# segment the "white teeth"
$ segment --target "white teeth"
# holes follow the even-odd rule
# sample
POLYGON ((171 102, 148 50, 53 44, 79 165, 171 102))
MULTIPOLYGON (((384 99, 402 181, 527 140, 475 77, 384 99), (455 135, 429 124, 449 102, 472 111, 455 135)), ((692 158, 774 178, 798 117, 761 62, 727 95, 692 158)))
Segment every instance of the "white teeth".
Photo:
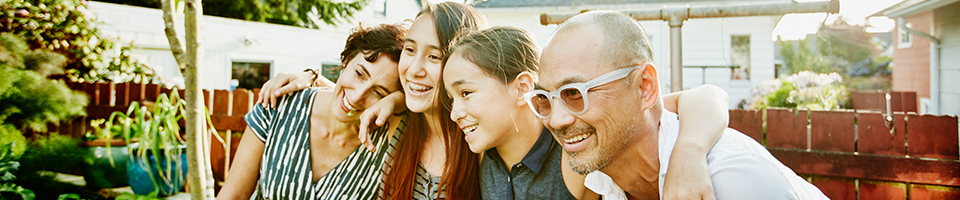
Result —
POLYGON ((589 136, 591 134, 581 134, 567 139, 563 139, 564 142, 567 143, 572 143, 581 141, 589 136))
POLYGON ((408 86, 411 90, 420 91, 420 92, 430 90, 428 89, 432 89, 432 87, 427 86, 419 84, 413 83, 409 83, 408 86))
POLYGON ((343 99, 344 105, 349 111, 348 114, 350 113, 354 113, 358 111, 358 109, 357 109, 351 105, 349 101, 348 101, 345 96, 343 99))
POLYGON ((478 126, 479 125, 470 125, 472 126, 465 127, 462 129, 465 134, 468 134, 476 130, 478 126))

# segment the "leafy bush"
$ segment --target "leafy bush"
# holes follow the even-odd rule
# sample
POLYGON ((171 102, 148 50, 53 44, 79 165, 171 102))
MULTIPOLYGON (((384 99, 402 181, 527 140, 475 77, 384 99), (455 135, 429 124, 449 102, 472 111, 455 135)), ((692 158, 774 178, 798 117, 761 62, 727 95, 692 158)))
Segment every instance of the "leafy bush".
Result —
POLYGON ((35 198, 35 194, 32 190, 26 189, 12 182, 10 182, 17 178, 13 173, 19 169, 20 164, 16 161, 17 157, 13 155, 14 150, 13 147, 13 143, 5 143, 5 145, 0 145, 0 199, 18 199, 31 200, 35 198))
MULTIPOLYGON (((17 37, 8 33, 2 33, 0 37, 0 120, 1 124, 11 125, 21 131, 27 128, 45 133, 48 123, 54 123, 74 117, 85 115, 84 108, 87 104, 87 99, 83 93, 70 90, 63 81, 47 79, 43 74, 36 71, 25 69, 43 69, 47 71, 64 66, 60 55, 44 50, 28 50, 25 43, 17 37)), ((9 126, 2 129, 7 132, 9 126)))
POLYGON ((850 99, 845 86, 841 85, 842 79, 839 74, 835 73, 825 74, 819 74, 807 71, 803 71, 793 75, 772 80, 766 81, 756 88, 754 88, 745 100, 744 105, 745 109, 761 109, 772 107, 793 108, 819 110, 826 110, 837 109, 850 99))
POLYGON ((63 71, 67 77, 74 81, 81 82, 86 81, 132 82, 153 81, 154 72, 141 60, 131 54, 129 47, 119 47, 115 38, 104 37, 96 26, 100 24, 90 12, 85 8, 86 0, 0 0, 0 32, 8 32, 23 37, 27 42, 29 49, 45 49, 65 56, 66 67, 63 71))

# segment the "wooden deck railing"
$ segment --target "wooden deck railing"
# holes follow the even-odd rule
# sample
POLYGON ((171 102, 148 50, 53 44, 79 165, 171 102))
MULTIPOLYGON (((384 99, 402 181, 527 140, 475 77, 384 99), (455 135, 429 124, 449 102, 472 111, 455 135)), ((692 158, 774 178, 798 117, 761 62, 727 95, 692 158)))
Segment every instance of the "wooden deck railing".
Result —
POLYGON ((920 199, 960 199, 960 146, 958 142, 958 122, 956 116, 918 115, 914 113, 895 112, 891 117, 872 111, 800 111, 776 109, 769 109, 764 111, 730 110, 730 127, 738 130, 764 144, 775 157, 802 176, 806 177, 832 199, 920 199))

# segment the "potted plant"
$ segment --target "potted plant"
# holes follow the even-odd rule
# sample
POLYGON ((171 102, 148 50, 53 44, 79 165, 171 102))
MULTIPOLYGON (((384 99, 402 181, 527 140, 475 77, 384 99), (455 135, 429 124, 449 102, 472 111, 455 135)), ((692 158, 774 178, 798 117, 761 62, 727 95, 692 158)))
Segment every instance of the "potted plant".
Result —
POLYGON ((104 126, 106 119, 91 120, 91 125, 95 131, 91 131, 84 135, 85 141, 80 145, 93 155, 93 156, 85 160, 82 171, 87 186, 95 188, 110 188, 128 186, 128 178, 126 172, 126 167, 129 155, 127 148, 126 142, 120 135, 122 126, 111 122, 109 126, 104 126))
POLYGON ((114 112, 104 125, 111 128, 103 129, 102 135, 111 136, 115 133, 125 141, 129 161, 126 166, 126 172, 129 184, 135 193, 143 195, 154 193, 160 196, 168 196, 174 194, 183 187, 187 170, 185 141, 181 138, 179 121, 183 118, 185 111, 185 102, 180 99, 177 90, 173 90, 169 97, 162 93, 152 105, 146 103, 142 106, 136 102, 132 102, 126 113, 114 112))

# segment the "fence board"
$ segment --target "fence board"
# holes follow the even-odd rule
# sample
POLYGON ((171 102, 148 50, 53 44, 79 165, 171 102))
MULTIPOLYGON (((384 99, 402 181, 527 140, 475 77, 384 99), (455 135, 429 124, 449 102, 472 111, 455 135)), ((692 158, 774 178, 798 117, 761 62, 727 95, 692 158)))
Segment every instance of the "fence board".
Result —
POLYGON ((232 96, 230 92, 226 90, 214 90, 214 97, 213 114, 218 115, 229 116, 229 110, 231 106, 232 96))
POLYGON ((213 103, 213 97, 214 99, 213 91, 203 89, 202 92, 204 103, 205 109, 207 109, 207 111, 212 113, 213 103))
POLYGON ((227 130, 238 131, 244 131, 247 125, 242 116, 232 116, 218 115, 214 115, 210 118, 212 123, 218 130, 223 131, 227 130))
POLYGON ((944 160, 909 157, 899 157, 865 154, 857 154, 844 152, 808 151, 793 149, 767 148, 771 153, 784 164, 798 173, 832 176, 872 179, 876 180, 917 183, 953 186, 960 186, 960 160, 944 160))
POLYGON ((145 88, 144 93, 144 100, 149 101, 156 101, 159 95, 161 89, 160 85, 154 84, 146 84, 144 88, 145 88))
POLYGON ((84 83, 83 85, 83 89, 84 93, 88 96, 89 100, 90 103, 87 105, 98 105, 100 101, 100 97, 96 87, 97 86, 92 83, 84 83))
POLYGON ((730 120, 729 123, 729 127, 739 131, 748 136, 749 136, 757 141, 762 144, 764 143, 763 130, 762 124, 763 120, 762 112, 755 110, 730 110, 729 113, 730 120))
POLYGON ((792 110, 774 109, 767 109, 767 124, 768 128, 766 134, 766 143, 768 147, 790 148, 807 149, 807 112, 805 111, 793 112, 792 110))
POLYGON ((908 115, 907 121, 907 137, 909 146, 908 151, 911 156, 935 158, 954 159, 960 158, 960 146, 958 146, 958 135, 957 116, 914 115, 908 115))
POLYGON ((855 152, 855 145, 856 133, 854 129, 854 121, 855 123, 854 113, 850 112, 824 111, 813 111, 810 113, 811 125, 811 145, 811 149, 817 150, 834 151, 855 152))
POLYGON ((863 200, 884 199, 907 199, 906 190, 906 183, 886 182, 876 181, 860 180, 858 190, 858 198, 863 200))
POLYGON ((902 105, 901 107, 904 112, 918 112, 918 99, 916 93, 917 92, 900 92, 901 94, 902 105))
POLYGON ((129 89, 132 84, 133 86, 133 83, 128 82, 126 83, 116 84, 116 87, 115 104, 113 105, 118 106, 125 107, 129 105, 129 89))
POLYGON ((249 112, 250 108, 252 107, 253 101, 255 101, 253 94, 250 90, 238 88, 232 91, 233 97, 232 113, 230 114, 233 116, 242 116, 249 112))
POLYGON ((828 177, 821 177, 813 176, 811 183, 819 188, 825 195, 831 199, 836 200, 848 200, 846 199, 855 200, 856 198, 856 186, 853 179, 849 179, 828 177))
POLYGON ((954 187, 950 187, 936 186, 916 184, 911 184, 910 189, 910 199, 924 200, 933 199, 960 199, 960 188, 954 187))
POLYGON ((115 85, 112 83, 101 83, 97 82, 99 83, 95 83, 98 93, 99 98, 98 99, 98 104, 101 105, 113 105, 113 101, 112 100, 115 95, 115 85))
POLYGON ((135 83, 136 84, 131 84, 129 89, 129 100, 130 102, 139 101, 143 100, 145 95, 145 90, 146 84, 142 83, 137 84, 135 83))
MULTIPOLYGON (((858 126, 859 130, 858 137, 858 152, 862 153, 875 154, 898 156, 902 156, 906 155, 905 136, 905 131, 890 131, 894 129, 895 121, 887 122, 880 113, 858 113, 858 126)), ((898 121, 903 123, 902 116, 898 121)))
POLYGON ((256 102, 259 97, 260 88, 255 88, 252 90, 253 96, 254 97, 250 100, 254 102, 252 103, 256 103, 256 102))

